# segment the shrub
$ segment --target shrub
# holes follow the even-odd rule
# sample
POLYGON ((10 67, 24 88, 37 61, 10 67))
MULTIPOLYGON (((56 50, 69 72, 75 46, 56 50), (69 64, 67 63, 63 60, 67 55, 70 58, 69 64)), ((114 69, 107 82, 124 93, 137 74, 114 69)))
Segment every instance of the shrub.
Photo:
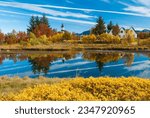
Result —
POLYGON ((134 77, 124 78, 125 77, 117 78, 112 78, 108 77, 102 78, 104 77, 98 78, 92 78, 92 77, 87 79, 79 78, 67 80, 64 80, 60 83, 53 84, 51 85, 45 84, 37 85, 32 88, 30 87, 23 90, 18 93, 14 94, 10 94, 7 96, 2 96, 0 99, 3 100, 28 100, 32 101, 37 100, 47 100, 68 101, 85 100, 89 101, 90 100, 109 101, 139 101, 150 100, 150 80, 148 79, 142 79, 134 77))
POLYGON ((126 36, 125 41, 126 39, 129 44, 130 44, 134 42, 135 42, 134 34, 133 33, 131 30, 128 30, 126 34, 126 36))
POLYGON ((63 33, 58 33, 56 34, 51 37, 49 37, 49 40, 53 42, 60 42, 64 39, 61 38, 63 37, 63 33))
POLYGON ((97 40, 103 43, 120 43, 120 37, 119 36, 115 36, 110 34, 103 33, 103 34, 97 36, 97 40))
POLYGON ((82 37, 82 42, 85 43, 92 43, 96 41, 96 36, 93 34, 89 35, 86 35, 82 37))
POLYGON ((66 31, 63 33, 62 40, 71 40, 72 36, 70 35, 72 34, 66 31))

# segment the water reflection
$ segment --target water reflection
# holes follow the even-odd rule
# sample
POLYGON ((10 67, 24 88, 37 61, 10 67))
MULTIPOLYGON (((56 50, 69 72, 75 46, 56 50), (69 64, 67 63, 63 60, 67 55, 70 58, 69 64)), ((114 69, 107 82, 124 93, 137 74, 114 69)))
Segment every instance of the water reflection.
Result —
MULTIPOLYGON (((129 73, 127 75, 131 76, 135 74, 135 73, 128 72, 132 70, 133 71, 138 69, 136 69, 138 65, 133 65, 135 60, 139 61, 148 60, 150 56, 150 54, 149 53, 141 54, 130 53, 120 52, 121 53, 115 52, 91 52, 93 51, 87 52, 80 52, 72 51, 68 52, 54 52, 37 54, 38 52, 33 53, 9 54, 1 54, 0 57, 0 76, 5 75, 11 75, 13 72, 13 75, 17 75, 17 73, 22 73, 26 71, 26 72, 31 73, 27 76, 34 75, 39 75, 42 73, 46 76, 51 77, 51 76, 53 72, 53 77, 58 76, 65 77, 68 75, 68 77, 72 77, 78 75, 86 77, 91 76, 99 76, 103 75, 114 76, 113 74, 116 72, 123 71, 128 71, 123 73, 129 73), (12 64, 10 61, 13 61, 13 64, 20 64, 20 68, 15 65, 13 65, 17 67, 14 68, 9 64, 12 64), (95 69, 98 68, 99 72, 96 70, 90 71, 87 68, 95 69), (109 69, 109 70, 106 68, 111 67, 109 66, 114 67, 113 70, 109 69), (83 71, 78 74, 77 75, 78 70, 83 71), (123 66, 122 68, 116 68, 119 66, 123 66), (63 74, 66 72, 70 72, 71 73, 63 74), (25 62, 22 65, 21 62, 25 62), (15 68, 16 70, 18 67, 18 69, 16 72, 15 68), (118 66, 114 66, 117 64, 118 66), (24 68, 22 67, 26 67, 26 69, 24 68), (72 72, 75 71, 74 73, 72 72)), ((126 75, 122 73, 122 75, 115 74, 117 75, 115 76, 126 76, 126 75)), ((142 71, 146 71, 145 73, 148 71, 144 70, 142 71)), ((148 63, 149 65, 149 60, 148 63)), ((149 72, 149 67, 148 70, 149 72)))

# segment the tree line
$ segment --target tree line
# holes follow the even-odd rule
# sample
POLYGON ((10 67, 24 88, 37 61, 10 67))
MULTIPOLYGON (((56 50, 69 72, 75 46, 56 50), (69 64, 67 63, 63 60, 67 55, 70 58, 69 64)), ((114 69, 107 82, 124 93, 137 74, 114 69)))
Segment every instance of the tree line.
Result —
MULTIPOLYGON (((17 32, 14 29, 12 32, 5 34, 0 31, 0 44, 21 44, 30 46, 31 45, 37 45, 44 44, 46 45, 51 43, 62 42, 66 41, 70 43, 96 43, 113 43, 111 44, 117 43, 121 43, 125 44, 126 43, 130 43, 134 42, 134 37, 132 33, 133 32, 127 31, 125 39, 121 39, 119 36, 120 28, 118 24, 113 24, 111 20, 109 23, 110 24, 105 25, 105 23, 102 17, 98 17, 96 25, 92 28, 91 27, 91 32, 89 35, 81 36, 81 37, 76 35, 75 33, 70 33, 70 32, 65 30, 63 31, 57 31, 57 30, 52 28, 50 25, 48 18, 44 15, 41 17, 37 16, 33 16, 30 18, 26 33, 21 31, 17 32), (111 30, 113 35, 112 35, 106 32, 110 32, 111 30)), ((141 39, 144 38, 150 37, 150 33, 148 34, 139 33, 138 35, 141 39)))

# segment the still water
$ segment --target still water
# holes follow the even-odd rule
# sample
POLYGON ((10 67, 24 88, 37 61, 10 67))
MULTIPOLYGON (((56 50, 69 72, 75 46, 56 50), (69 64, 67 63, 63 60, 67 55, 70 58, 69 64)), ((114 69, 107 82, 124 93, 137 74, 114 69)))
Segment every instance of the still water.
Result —
POLYGON ((80 52, 76 52, 70 51, 72 52, 53 52, 41 53, 37 52, 16 54, 0 54, 0 76, 4 76, 6 75, 11 77, 16 76, 22 77, 27 76, 34 78, 39 76, 54 77, 64 78, 65 77, 69 78, 70 77, 74 77, 78 76, 87 77, 94 76, 92 77, 107 76, 117 77, 124 76, 136 76, 146 78, 150 78, 150 53, 140 53, 118 52, 98 52, 94 51, 80 52))

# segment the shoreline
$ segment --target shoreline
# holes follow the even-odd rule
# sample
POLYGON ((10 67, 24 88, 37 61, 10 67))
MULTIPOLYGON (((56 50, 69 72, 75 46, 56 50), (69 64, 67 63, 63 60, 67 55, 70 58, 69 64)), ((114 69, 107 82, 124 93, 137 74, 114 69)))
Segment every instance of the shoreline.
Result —
POLYGON ((148 53, 150 52, 150 48, 145 46, 138 46, 138 47, 133 45, 129 46, 125 46, 118 44, 119 45, 110 44, 106 45, 108 44, 67 44, 61 43, 63 44, 56 44, 44 45, 30 46, 24 47, 21 45, 0 45, 0 53, 13 53, 17 51, 17 52, 21 52, 28 51, 26 52, 35 51, 40 51, 38 52, 46 51, 44 52, 51 51, 92 51, 90 50, 99 51, 114 51, 121 52, 119 51, 128 52, 139 52, 144 53, 144 52, 148 53))

